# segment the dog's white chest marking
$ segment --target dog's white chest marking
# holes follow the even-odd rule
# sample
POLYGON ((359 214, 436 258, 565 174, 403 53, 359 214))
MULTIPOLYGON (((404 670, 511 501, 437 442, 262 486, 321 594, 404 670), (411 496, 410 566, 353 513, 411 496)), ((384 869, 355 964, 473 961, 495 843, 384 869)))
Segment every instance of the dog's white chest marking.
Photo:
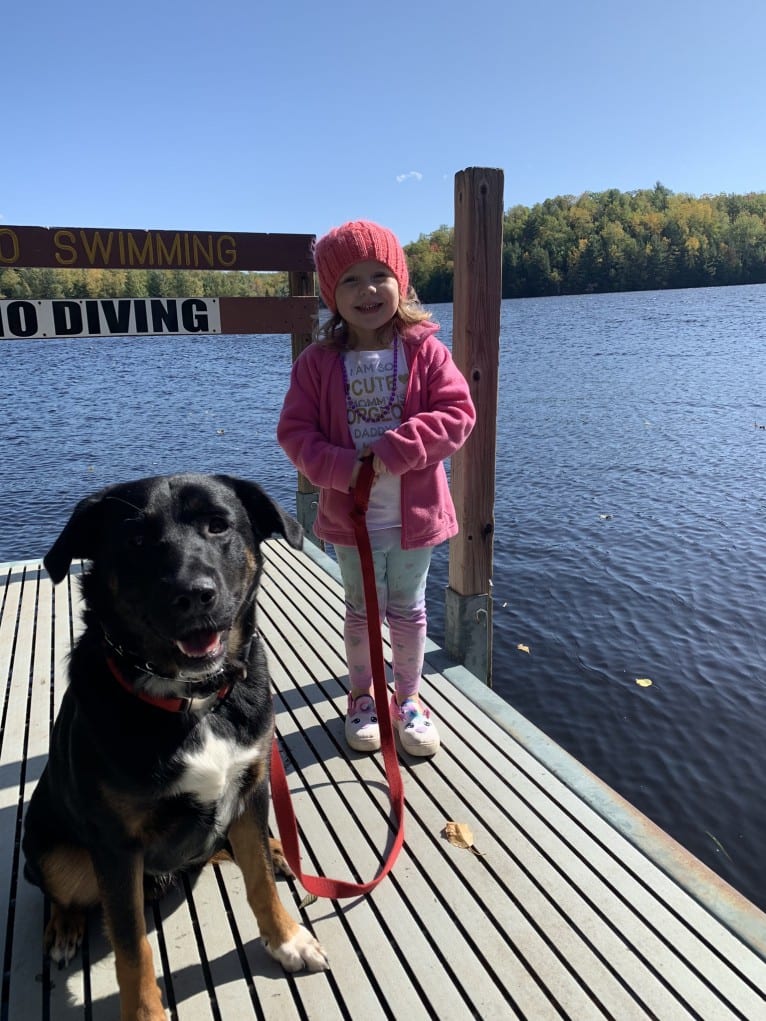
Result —
POLYGON ((172 793, 191 795, 203 805, 216 804, 216 822, 221 831, 225 830, 232 819, 239 795, 239 783, 243 773, 264 755, 264 740, 245 748, 231 740, 215 735, 206 727, 202 744, 194 750, 184 752, 180 757, 182 771, 173 787, 172 793))

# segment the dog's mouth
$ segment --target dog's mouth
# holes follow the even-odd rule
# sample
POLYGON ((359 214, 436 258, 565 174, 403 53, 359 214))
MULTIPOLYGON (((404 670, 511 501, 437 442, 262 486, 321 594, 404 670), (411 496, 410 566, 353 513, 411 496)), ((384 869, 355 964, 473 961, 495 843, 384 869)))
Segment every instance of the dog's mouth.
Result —
POLYGON ((224 655, 226 631, 199 630, 175 641, 175 645, 186 658, 198 661, 203 661, 207 663, 216 661, 224 655))

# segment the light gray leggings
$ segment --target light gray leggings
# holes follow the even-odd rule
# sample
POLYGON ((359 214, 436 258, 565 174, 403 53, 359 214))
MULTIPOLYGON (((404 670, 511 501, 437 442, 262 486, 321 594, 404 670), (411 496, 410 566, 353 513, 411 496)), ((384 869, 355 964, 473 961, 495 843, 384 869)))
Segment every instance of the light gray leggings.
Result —
MULTIPOLYGON (((427 578, 431 560, 432 547, 409 550, 401 550, 401 528, 373 530, 370 534, 380 618, 388 622, 393 653, 394 685, 399 703, 418 692, 422 673, 427 626, 425 595, 427 578)), ((360 557, 356 547, 336 546, 335 550, 345 591, 346 612, 344 628, 344 637, 351 689, 354 696, 372 690, 372 670, 367 629, 367 620, 360 557)))

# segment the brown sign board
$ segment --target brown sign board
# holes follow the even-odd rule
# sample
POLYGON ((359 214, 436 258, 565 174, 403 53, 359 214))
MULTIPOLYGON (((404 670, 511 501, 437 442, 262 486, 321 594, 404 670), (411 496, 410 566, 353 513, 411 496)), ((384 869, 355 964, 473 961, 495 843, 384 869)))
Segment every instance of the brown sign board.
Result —
POLYGON ((14 226, 0 224, 0 269, 15 267, 147 270, 313 271, 312 255, 313 235, 117 229, 107 228, 89 228, 14 226))
POLYGON ((268 334, 311 333, 318 310, 318 300, 314 297, 256 298, 210 297, 156 298, 18 299, 0 301, 0 340, 162 335, 268 334))

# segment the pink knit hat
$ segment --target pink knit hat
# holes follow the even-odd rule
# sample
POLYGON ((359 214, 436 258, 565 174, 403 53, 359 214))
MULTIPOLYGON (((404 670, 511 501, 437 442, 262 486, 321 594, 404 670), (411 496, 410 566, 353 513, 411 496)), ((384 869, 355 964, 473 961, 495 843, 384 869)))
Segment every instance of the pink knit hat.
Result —
POLYGON ((333 229, 315 242, 314 257, 321 297, 331 311, 336 312, 335 292, 340 278, 349 267, 358 262, 373 260, 381 262, 390 268, 397 280, 401 298, 408 294, 409 276, 405 254, 395 235, 388 229, 368 221, 351 221, 333 229))

